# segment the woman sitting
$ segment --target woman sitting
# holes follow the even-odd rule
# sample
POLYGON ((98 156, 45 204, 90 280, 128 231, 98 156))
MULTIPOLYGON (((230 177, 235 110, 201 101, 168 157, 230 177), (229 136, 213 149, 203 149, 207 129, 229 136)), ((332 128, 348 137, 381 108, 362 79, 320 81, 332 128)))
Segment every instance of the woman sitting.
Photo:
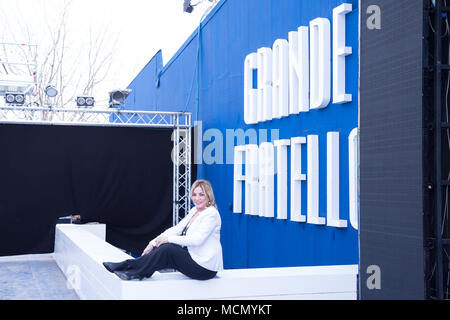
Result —
POLYGON ((223 267, 222 249, 220 241, 221 218, 217 208, 211 184, 205 180, 196 180, 192 186, 190 196, 195 206, 189 212, 177 225, 166 230, 156 238, 150 241, 139 258, 126 260, 122 262, 104 262, 103 264, 109 271, 114 273, 123 280, 141 279, 152 276, 155 271, 168 268, 173 268, 191 278, 199 280, 207 280, 213 278, 223 267))

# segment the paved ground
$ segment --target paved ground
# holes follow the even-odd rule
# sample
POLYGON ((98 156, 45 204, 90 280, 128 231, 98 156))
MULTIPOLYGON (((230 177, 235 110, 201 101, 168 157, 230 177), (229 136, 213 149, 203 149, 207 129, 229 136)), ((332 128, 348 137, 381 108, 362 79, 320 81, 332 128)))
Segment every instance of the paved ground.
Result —
POLYGON ((57 265, 51 254, 47 255, 32 255, 5 257, 0 257, 0 300, 79 300, 79 298, 73 289, 68 287, 66 278, 57 265))

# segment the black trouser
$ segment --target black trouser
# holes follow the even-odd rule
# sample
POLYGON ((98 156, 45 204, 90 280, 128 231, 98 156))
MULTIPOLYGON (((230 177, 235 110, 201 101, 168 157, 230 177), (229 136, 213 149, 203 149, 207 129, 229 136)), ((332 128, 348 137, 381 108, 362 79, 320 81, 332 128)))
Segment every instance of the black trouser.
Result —
POLYGON ((112 264, 111 272, 118 271, 124 271, 128 274, 140 277, 151 277, 155 271, 168 268, 172 268, 177 270, 189 277, 198 280, 207 280, 213 278, 217 272, 209 270, 197 264, 191 257, 187 249, 175 244, 167 243, 153 249, 150 253, 134 259, 130 259, 122 262, 112 264))

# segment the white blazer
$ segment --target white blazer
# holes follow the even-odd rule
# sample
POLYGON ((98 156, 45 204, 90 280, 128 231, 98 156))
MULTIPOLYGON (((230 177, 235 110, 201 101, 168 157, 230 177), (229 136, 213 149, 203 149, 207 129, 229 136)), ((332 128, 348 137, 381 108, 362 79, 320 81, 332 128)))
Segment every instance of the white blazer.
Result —
MULTIPOLYGON (((182 246, 186 246, 192 258, 196 263, 205 268, 212 271, 219 271, 223 269, 223 264, 222 249, 220 241, 221 218, 218 211, 215 207, 211 206, 203 210, 196 218, 188 228, 185 237, 181 235, 182 231, 189 222, 191 218, 197 211, 195 207, 190 210, 188 214, 176 225, 166 230, 161 235, 168 236, 168 242, 182 246)), ((155 239, 150 242, 155 246, 155 239)))

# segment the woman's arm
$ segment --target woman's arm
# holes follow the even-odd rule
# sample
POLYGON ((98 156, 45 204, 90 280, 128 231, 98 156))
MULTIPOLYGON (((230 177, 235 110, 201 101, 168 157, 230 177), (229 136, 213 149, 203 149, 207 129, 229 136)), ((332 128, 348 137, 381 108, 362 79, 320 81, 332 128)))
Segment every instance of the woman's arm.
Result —
POLYGON ((167 229, 162 233, 158 236, 149 242, 149 245, 153 245, 153 247, 156 247, 163 243, 159 243, 158 239, 162 239, 162 238, 176 235, 180 235, 192 216, 195 211, 194 212, 192 208, 189 213, 176 225, 167 229))
POLYGON ((183 246, 197 246, 202 244, 208 237, 213 231, 220 222, 220 219, 216 210, 212 210, 204 213, 206 215, 201 218, 201 221, 198 221, 199 225, 195 225, 195 232, 194 230, 184 236, 176 235, 171 235, 167 236, 167 242, 177 244, 183 246))
POLYGON ((153 250, 153 248, 158 247, 162 244, 167 242, 167 240, 168 236, 181 234, 184 228, 189 221, 191 216, 192 216, 193 211, 191 208, 191 211, 176 225, 172 227, 167 229, 162 233, 158 236, 149 242, 147 246, 144 250, 141 255, 143 255, 147 254, 153 250))

